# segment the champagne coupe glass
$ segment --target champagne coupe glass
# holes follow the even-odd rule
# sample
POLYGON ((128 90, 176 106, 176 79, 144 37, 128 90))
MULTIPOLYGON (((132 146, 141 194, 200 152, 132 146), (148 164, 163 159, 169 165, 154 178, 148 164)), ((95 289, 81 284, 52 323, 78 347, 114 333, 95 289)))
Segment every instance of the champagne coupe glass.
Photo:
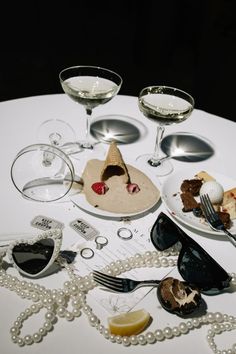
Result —
POLYGON ((66 154, 60 149, 53 145, 43 144, 40 143, 27 146, 18 152, 11 166, 11 180, 18 191, 26 198, 33 201, 46 202, 56 201, 60 200, 71 192, 74 182, 74 178, 75 174, 74 167, 68 155, 66 154))
POLYGON ((91 142, 89 138, 90 132, 90 125, 93 109, 98 106, 106 103, 112 99, 119 91, 123 81, 121 77, 115 72, 105 68, 94 66, 73 66, 64 69, 59 74, 60 82, 64 91, 71 99, 80 104, 83 105, 86 111, 86 123, 85 140, 80 142, 80 146, 83 151, 87 151, 96 150, 97 144, 91 142))
POLYGON ((138 156, 136 160, 140 163, 147 165, 149 170, 155 171, 155 175, 162 176, 169 174, 173 169, 172 164, 166 160, 161 161, 160 150, 160 146, 166 126, 183 122, 190 116, 194 108, 195 103, 193 97, 189 94, 177 88, 165 86, 150 86, 142 89, 139 95, 138 100, 139 109, 143 113, 145 117, 158 124, 155 144, 155 148, 153 154, 147 154, 138 156))
MULTIPOLYGON (((71 155, 75 154, 82 150, 79 143, 76 143, 76 135, 74 130, 70 124, 63 120, 59 119, 48 119, 41 124, 37 130, 37 141, 40 143, 49 144, 56 147, 60 148, 65 154, 71 155)), ((48 158, 45 152, 45 158, 48 158)))

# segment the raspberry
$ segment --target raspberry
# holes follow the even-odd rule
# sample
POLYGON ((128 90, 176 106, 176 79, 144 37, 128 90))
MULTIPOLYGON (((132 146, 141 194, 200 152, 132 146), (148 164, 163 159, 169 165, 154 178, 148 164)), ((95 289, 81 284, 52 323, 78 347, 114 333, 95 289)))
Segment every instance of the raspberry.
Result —
POLYGON ((109 189, 107 185, 103 182, 96 182, 94 183, 93 183, 91 187, 95 193, 96 193, 100 195, 104 195, 108 190, 109 189))
POLYGON ((140 189, 139 186, 135 183, 131 183, 127 184, 127 188, 126 186, 128 193, 132 194, 137 193, 141 190, 140 189))

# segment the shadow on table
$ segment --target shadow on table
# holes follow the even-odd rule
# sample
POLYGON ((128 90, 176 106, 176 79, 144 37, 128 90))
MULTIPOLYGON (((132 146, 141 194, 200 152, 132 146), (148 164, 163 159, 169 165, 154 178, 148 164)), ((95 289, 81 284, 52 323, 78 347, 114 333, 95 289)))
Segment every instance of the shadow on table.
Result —
POLYGON ((174 159, 185 162, 197 162, 205 160, 211 157, 214 153, 214 149, 211 142, 206 139, 206 138, 199 135, 194 134, 186 132, 176 132, 178 133, 171 134, 164 137, 161 143, 161 148, 164 153, 168 156, 174 159))
POLYGON ((143 138, 147 133, 147 128, 141 122, 134 118, 129 116, 121 115, 115 115, 109 114, 111 115, 106 115, 95 118, 90 127, 90 131, 92 136, 97 140, 104 143, 110 143, 115 140, 117 144, 128 144, 133 143, 143 138))

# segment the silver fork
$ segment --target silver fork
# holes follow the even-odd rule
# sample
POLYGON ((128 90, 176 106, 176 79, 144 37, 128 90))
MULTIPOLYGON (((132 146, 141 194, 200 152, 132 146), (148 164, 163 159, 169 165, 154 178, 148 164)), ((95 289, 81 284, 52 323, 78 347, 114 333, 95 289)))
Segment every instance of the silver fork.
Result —
POLYGON ((226 228, 220 218, 216 211, 215 211, 208 194, 203 194, 205 195, 200 196, 200 199, 203 212, 209 224, 212 229, 218 231, 222 231, 226 234, 229 239, 233 244, 236 248, 236 236, 232 235, 226 228))
POLYGON ((159 280, 149 280, 137 281, 132 279, 126 278, 120 278, 108 275, 98 271, 93 271, 93 279, 99 284, 113 291, 118 292, 124 293, 131 292, 141 287, 147 286, 151 286, 153 287, 158 285, 161 281, 159 280))

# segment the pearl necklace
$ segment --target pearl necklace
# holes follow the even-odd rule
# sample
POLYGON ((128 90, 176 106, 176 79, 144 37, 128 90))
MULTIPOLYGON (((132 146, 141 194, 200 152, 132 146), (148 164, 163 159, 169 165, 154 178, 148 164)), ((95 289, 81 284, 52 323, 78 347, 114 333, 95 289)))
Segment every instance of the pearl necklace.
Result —
MULTIPOLYGON (((220 354, 236 354, 236 342, 232 345, 231 349, 223 350, 218 349, 214 340, 214 337, 226 331, 230 331, 236 328, 236 317, 218 312, 214 313, 210 312, 200 317, 191 319, 186 322, 180 322, 179 325, 172 328, 157 329, 153 332, 149 331, 144 334, 128 336, 113 335, 101 322, 92 309, 87 303, 86 294, 98 285, 93 279, 92 272, 83 277, 75 275, 73 265, 69 264, 60 256, 58 259, 59 264, 67 270, 70 280, 64 283, 63 289, 48 289, 32 282, 21 280, 14 276, 9 275, 2 267, 3 257, 0 257, 0 286, 4 287, 14 292, 23 299, 31 300, 33 304, 21 312, 10 329, 11 339, 21 347, 25 345, 29 345, 40 342, 54 326, 58 318, 64 318, 69 321, 71 321, 83 313, 87 316, 89 324, 93 327, 106 339, 113 343, 123 344, 125 346, 150 344, 179 336, 189 332, 204 325, 212 325, 207 334, 207 342, 213 353, 220 354), (21 330, 25 321, 34 314, 38 313, 41 309, 45 309, 45 321, 37 332, 20 337, 21 330), (71 305, 72 311, 67 310, 71 305)), ((132 269, 144 267, 172 267, 176 265, 176 260, 168 257, 178 255, 177 248, 172 248, 164 252, 152 251, 147 251, 143 255, 137 254, 124 260, 112 262, 103 269, 101 271, 115 276, 132 269)), ((232 286, 236 286, 236 273, 231 273, 232 278, 231 282, 232 286)))

